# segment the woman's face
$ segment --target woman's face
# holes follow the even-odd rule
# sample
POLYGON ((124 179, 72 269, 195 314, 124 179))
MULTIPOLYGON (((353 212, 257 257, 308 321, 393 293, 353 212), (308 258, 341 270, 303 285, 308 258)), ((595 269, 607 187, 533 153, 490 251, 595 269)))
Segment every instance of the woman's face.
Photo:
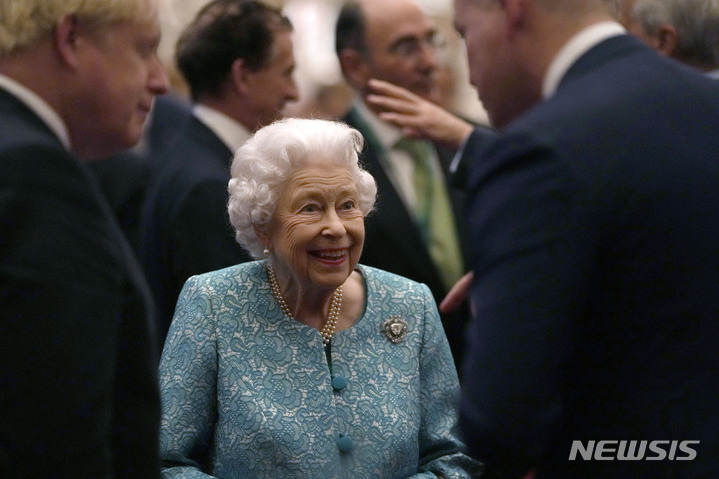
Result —
POLYGON ((327 165, 323 160, 299 168, 292 174, 283 187, 267 232, 270 245, 276 259, 276 270, 285 280, 288 276, 302 288, 322 288, 333 289, 343 284, 358 263, 362 250, 364 238, 364 218, 358 206, 358 192, 355 184, 346 168, 342 166, 327 165))

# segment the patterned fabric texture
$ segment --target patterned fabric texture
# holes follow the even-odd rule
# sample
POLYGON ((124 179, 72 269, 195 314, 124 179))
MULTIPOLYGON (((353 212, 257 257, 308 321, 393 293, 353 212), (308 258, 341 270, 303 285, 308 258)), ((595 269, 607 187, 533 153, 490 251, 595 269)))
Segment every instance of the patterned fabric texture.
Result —
POLYGON ((319 331, 285 316, 271 293, 263 261, 255 261, 190 278, 183 288, 162 356, 160 372, 163 408, 161 428, 161 454, 166 478, 220 478, 224 479, 293 478, 477 478, 482 465, 463 454, 456 430, 459 387, 456 371, 431 293, 426 286, 374 268, 358 266, 365 285, 365 310, 353 327, 335 334, 328 360, 319 331), (395 314, 408 323, 408 332, 403 341, 394 344, 384 332, 383 323, 395 314))

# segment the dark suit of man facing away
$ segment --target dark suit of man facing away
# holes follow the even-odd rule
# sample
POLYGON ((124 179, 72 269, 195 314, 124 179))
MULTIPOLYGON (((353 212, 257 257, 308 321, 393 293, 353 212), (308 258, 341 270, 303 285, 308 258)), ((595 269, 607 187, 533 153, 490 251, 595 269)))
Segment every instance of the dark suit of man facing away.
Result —
POLYGON ((469 352, 464 373, 462 421, 469 451, 486 461, 487 477, 520 477, 533 468, 537 478, 710 478, 719 470, 719 408, 719 349, 716 344, 719 313, 719 86, 698 72, 664 58, 621 30, 599 0, 547 0, 526 4, 457 0, 456 22, 467 43, 472 79, 500 132, 473 163, 468 211, 472 238, 474 282, 470 295, 475 318, 469 329, 469 352), (647 449, 638 460, 617 460, 619 443, 590 458, 570 457, 573 445, 602 441, 696 441, 694 460, 671 460, 669 456, 687 458, 665 442, 663 461, 646 460, 660 455, 647 449), (537 94, 535 106, 513 116, 518 98, 528 92, 537 94), (502 74, 522 79, 519 91, 507 96, 502 74), (558 18, 564 21, 564 29, 556 29, 558 18))

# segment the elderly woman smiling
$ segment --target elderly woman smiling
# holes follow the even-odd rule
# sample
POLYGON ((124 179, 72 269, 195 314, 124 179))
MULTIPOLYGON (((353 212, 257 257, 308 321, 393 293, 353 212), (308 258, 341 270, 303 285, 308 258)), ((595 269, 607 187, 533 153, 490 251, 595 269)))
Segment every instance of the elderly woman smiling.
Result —
POLYGON ((165 477, 272 478, 477 478, 482 465, 463 454, 456 433, 458 382, 455 367, 429 288, 407 279, 358 264, 364 240, 364 218, 373 207, 376 190, 374 179, 357 164, 363 142, 361 135, 344 124, 322 120, 286 119, 260 129, 237 153, 232 165, 229 212, 239 243, 260 260, 189 278, 183 289, 163 352, 160 371, 163 402, 161 446, 165 477))

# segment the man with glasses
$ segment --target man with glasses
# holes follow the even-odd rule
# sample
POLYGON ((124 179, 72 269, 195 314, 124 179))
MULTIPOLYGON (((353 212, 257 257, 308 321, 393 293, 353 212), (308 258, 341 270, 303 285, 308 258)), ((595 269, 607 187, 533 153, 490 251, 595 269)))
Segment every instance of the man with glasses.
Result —
MULTIPOLYGON (((463 247, 463 226, 458 219, 463 199, 463 192, 447 187, 448 169, 455 151, 429 142, 404 138, 402 129, 379 118, 380 109, 369 103, 367 96, 371 94, 370 79, 378 79, 397 85, 429 101, 437 102, 439 93, 436 78, 438 67, 437 50, 443 46, 443 40, 433 20, 410 0, 361 0, 346 4, 340 11, 336 27, 336 50, 344 76, 356 94, 352 109, 341 119, 359 130, 364 135, 367 145, 361 158, 378 183, 378 199, 375 212, 366 219, 366 238, 362 259, 363 264, 376 266, 427 284, 438 303, 465 270, 463 247)), ((466 310, 460 309, 451 315, 445 315, 442 319, 457 364, 461 363, 461 344, 466 310)))

